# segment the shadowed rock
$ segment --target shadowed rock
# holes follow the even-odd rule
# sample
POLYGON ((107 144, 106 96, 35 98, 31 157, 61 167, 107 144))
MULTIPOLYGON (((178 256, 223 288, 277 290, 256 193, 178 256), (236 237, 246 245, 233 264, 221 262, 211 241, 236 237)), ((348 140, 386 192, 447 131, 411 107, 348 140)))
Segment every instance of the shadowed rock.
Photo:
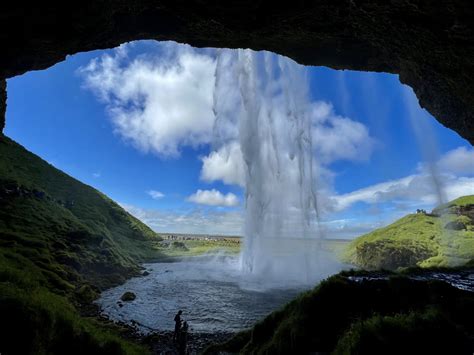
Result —
MULTIPOLYGON (((65 59, 66 55, 84 51, 114 47, 124 42, 141 39, 172 40, 198 46, 263 49, 289 56, 301 63, 309 65, 322 65, 334 68, 399 73, 401 81, 413 87, 421 105, 431 112, 441 122, 474 144, 474 35, 473 26, 474 4, 467 0, 455 0, 436 2, 399 0, 386 2, 351 0, 306 2, 298 1, 273 2, 244 0, 227 2, 193 1, 153 1, 149 0, 121 1, 99 1, 85 0, 75 5, 69 2, 55 3, 51 2, 21 3, 3 2, 0 6, 0 38, 3 50, 0 59, 0 80, 18 75, 30 70, 44 69, 65 59)), ((0 117, 4 111, 5 93, 0 86, 0 117)), ((0 118, 0 130, 4 124, 0 118)))
POLYGON ((136 299, 136 297, 135 293, 128 291, 121 296, 121 300, 125 302, 132 301, 136 299))

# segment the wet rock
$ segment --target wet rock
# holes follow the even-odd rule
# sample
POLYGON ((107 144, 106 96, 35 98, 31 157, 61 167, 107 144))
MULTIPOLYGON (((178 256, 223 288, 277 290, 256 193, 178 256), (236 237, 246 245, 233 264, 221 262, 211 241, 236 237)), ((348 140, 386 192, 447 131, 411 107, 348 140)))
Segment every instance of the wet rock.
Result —
POLYGON ((465 224, 463 222, 459 221, 451 221, 446 224, 444 228, 450 230, 454 230, 458 231, 461 230, 465 230, 467 229, 465 224))
POLYGON ((132 292, 128 291, 121 296, 121 300, 125 302, 132 301, 136 299, 136 294, 132 292))
POLYGON ((150 275, 150 272, 146 271, 145 270, 142 274, 142 276, 146 276, 150 275))

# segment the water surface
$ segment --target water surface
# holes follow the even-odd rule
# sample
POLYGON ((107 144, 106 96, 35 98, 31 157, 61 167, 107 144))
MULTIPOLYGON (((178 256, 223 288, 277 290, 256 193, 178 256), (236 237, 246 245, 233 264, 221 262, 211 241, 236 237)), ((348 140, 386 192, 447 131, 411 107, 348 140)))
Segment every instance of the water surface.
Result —
POLYGON ((186 259, 178 262, 157 263, 144 265, 151 275, 130 279, 123 285, 104 291, 98 302, 105 314, 117 321, 129 323, 133 320, 145 326, 140 329, 145 332, 151 330, 174 330, 173 318, 178 309, 183 310, 183 319, 188 321, 193 332, 235 332, 250 327, 256 322, 294 298, 299 293, 310 287, 296 282, 292 283, 285 280, 284 285, 276 280, 267 280, 242 275, 238 257, 220 256, 222 257, 199 257, 186 259), (120 302, 120 298, 125 291, 132 291, 137 295, 136 300, 129 302, 120 302))

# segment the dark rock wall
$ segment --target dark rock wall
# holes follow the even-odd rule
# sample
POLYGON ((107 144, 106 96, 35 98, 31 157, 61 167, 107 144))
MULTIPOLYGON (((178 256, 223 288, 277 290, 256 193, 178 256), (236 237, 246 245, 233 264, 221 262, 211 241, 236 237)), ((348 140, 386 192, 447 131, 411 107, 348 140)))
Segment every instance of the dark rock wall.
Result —
POLYGON ((0 58, 0 79, 22 74, 26 71, 46 68, 76 52, 112 47, 127 41, 142 39, 173 40, 199 46, 265 49, 289 56, 303 64, 328 66, 334 68, 399 73, 401 81, 413 87, 423 107, 429 110, 440 122, 474 143, 474 3, 469 0, 430 1, 412 0, 371 1, 357 0, 328 0, 312 1, 296 0, 280 2, 264 0, 233 0, 225 1, 187 0, 162 1, 144 0, 85 0, 62 2, 60 6, 51 1, 29 3, 5 1, 0 6, 0 38, 3 49, 0 58))
POLYGON ((3 130, 5 125, 5 119, 6 109, 7 99, 6 84, 6 80, 0 80, 0 134, 3 130))

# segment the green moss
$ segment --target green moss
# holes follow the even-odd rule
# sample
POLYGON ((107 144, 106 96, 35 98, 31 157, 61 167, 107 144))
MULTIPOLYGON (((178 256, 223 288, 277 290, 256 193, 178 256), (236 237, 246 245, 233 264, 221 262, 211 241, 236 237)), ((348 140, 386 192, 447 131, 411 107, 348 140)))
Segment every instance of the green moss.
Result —
POLYGON ((0 353, 55 353, 59 354, 88 353, 132 354, 147 352, 142 348, 120 339, 113 329, 107 329, 90 319, 81 318, 77 309, 80 305, 89 303, 96 298, 100 290, 124 281, 128 276, 140 274, 140 261, 161 257, 152 244, 160 240, 150 229, 100 192, 66 175, 4 136, 0 134, 0 313, 2 317, 0 336, 0 353))
POLYGON ((69 276, 73 274, 79 275, 100 288, 105 288, 123 280, 128 276, 139 273, 139 262, 160 257, 159 252, 153 248, 153 243, 161 239, 145 225, 129 214, 118 205, 98 191, 68 176, 6 137, 0 135, 0 231, 2 242, 8 244, 11 251, 32 260, 35 265, 40 267, 49 281, 62 289, 70 288, 69 276))
POLYGON ((445 204, 443 204, 437 207, 432 211, 435 213, 442 214, 443 212, 452 208, 459 207, 463 207, 467 206, 474 205, 474 195, 466 195, 468 196, 463 196, 456 199, 445 204))
MULTIPOLYGON (((331 353, 337 349, 339 353, 353 354, 349 350, 361 348, 370 337, 382 337, 380 343, 374 344, 374 349, 378 349, 377 354, 390 353, 390 344, 397 341, 399 335, 411 340, 413 349, 432 348, 424 344, 430 335, 437 336, 436 343, 439 348, 465 349, 473 347, 472 336, 474 329, 470 316, 474 310, 474 295, 454 288, 442 282, 421 282, 398 276, 385 280, 355 282, 342 274, 334 276, 323 282, 313 290, 303 294, 280 310, 275 312, 254 326, 251 330, 239 334, 228 342, 208 348, 208 353, 224 352, 262 354, 331 353), (461 343, 453 345, 454 340, 461 343)), ((405 349, 402 353, 415 353, 405 349)), ((372 352, 359 352, 359 354, 368 354, 372 352)))
POLYGON ((0 353, 5 354, 137 354, 142 354, 148 352, 145 348, 130 343, 119 338, 115 333, 105 329, 84 318, 79 317, 73 306, 63 297, 54 294, 43 288, 25 289, 18 288, 14 284, 0 283, 0 312, 2 316, 2 322, 0 322, 0 353))
POLYGON ((402 267, 453 267, 465 264, 474 258, 474 226, 472 214, 468 210, 474 200, 474 196, 465 196, 437 208, 433 214, 411 214, 400 219, 387 227, 381 228, 360 237, 351 242, 343 256, 344 261, 367 269, 396 269, 402 267), (456 230, 445 227, 453 222, 460 222, 467 228, 456 230))
POLYGON ((241 244, 239 240, 234 240, 235 238, 225 238, 213 240, 209 240, 196 238, 192 240, 179 241, 178 247, 173 246, 175 242, 168 243, 166 242, 158 242, 153 245, 160 254, 173 258, 196 256, 207 254, 225 253, 228 254, 238 254, 240 251, 241 244))
POLYGON ((438 311, 430 309, 422 311, 405 314, 398 314, 391 316, 385 316, 377 315, 353 324, 338 343, 333 355, 381 354, 472 354, 472 345, 468 335, 462 329, 445 317, 438 311))

